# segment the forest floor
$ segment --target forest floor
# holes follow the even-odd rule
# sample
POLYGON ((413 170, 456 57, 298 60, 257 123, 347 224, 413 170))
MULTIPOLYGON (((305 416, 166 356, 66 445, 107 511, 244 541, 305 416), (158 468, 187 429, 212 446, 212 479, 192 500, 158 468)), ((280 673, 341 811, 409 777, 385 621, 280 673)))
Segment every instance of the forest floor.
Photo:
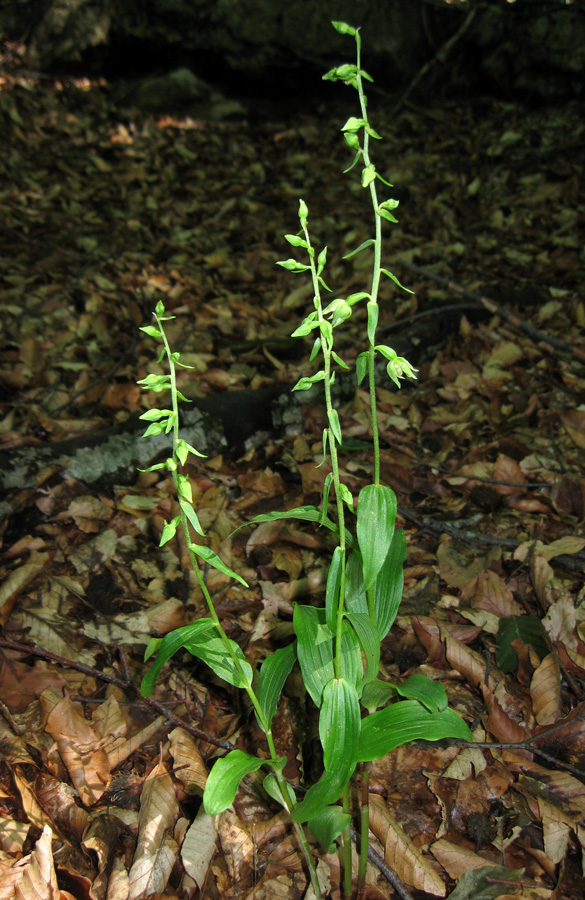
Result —
MULTIPOLYGON (((197 660, 179 655, 166 667, 151 699, 139 696, 147 640, 204 615, 204 606, 180 541, 158 548, 163 522, 174 514, 172 484, 163 470, 112 483, 73 479, 65 454, 31 472, 9 469, 10 455, 116 427, 154 403, 135 383, 156 367, 154 344, 142 332, 159 298, 177 318, 168 326, 171 345, 193 369, 180 376, 183 391, 199 397, 280 385, 284 391, 310 371, 309 344, 289 337, 312 306, 310 284, 274 265, 292 254, 282 235, 297 231, 298 198, 307 201, 314 243, 330 247, 326 280, 339 293, 368 290, 368 254, 340 259, 372 234, 372 209, 355 173, 339 131, 357 96, 339 85, 340 102, 306 111, 283 108, 216 123, 188 115, 139 118, 113 103, 108 84, 39 80, 6 73, 2 85, 0 442, 4 468, 0 603, 0 895, 30 897, 35 877, 51 885, 50 897, 302 898, 307 883, 291 827, 252 777, 240 789, 233 809, 212 820, 202 814, 201 795, 208 770, 226 745, 266 752, 248 705, 197 660)), ((377 168, 400 192, 399 224, 385 230, 384 262, 415 294, 400 293, 388 280, 382 287, 380 324, 388 343, 404 329, 431 322, 417 348, 418 382, 397 392, 389 381, 379 392, 383 481, 395 490, 408 543, 403 605, 382 650, 382 676, 394 682, 418 671, 445 684, 450 703, 472 727, 475 744, 416 742, 372 763, 372 846, 416 897, 518 897, 559 900, 580 896, 585 848, 585 472, 584 119, 572 105, 532 110, 489 98, 434 107, 406 106, 390 121, 379 96, 371 102, 371 122, 384 139, 371 148, 377 168), (491 314, 457 287, 491 299, 497 312, 491 314)), ((323 408, 307 404, 299 428, 277 431, 189 466, 195 505, 211 546, 249 583, 247 589, 211 569, 207 583, 226 629, 254 666, 291 636, 293 602, 321 604, 331 545, 317 528, 271 523, 230 533, 256 514, 319 501, 328 466, 321 467, 323 408)), ((276 737, 290 783, 311 784, 320 765, 313 704, 293 674, 278 707, 276 737)), ((372 478, 367 399, 360 388, 341 410, 343 479, 354 493, 372 478)), ((363 347, 365 309, 357 308, 335 348, 350 365, 363 347)), ((374 865, 368 871, 367 898, 397 896, 374 865)), ((317 848, 335 896, 339 897, 339 859, 317 848)))

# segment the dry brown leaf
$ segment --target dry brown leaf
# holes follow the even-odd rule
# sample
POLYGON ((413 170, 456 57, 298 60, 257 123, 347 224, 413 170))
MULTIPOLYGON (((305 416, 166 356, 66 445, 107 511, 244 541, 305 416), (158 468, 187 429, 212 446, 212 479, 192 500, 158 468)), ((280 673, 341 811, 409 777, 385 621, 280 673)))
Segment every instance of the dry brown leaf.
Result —
POLYGON ((219 815, 218 826, 218 832, 230 879, 236 882, 241 879, 246 866, 250 864, 255 852, 254 843, 246 825, 242 823, 234 812, 228 810, 219 815))
POLYGON ((18 595, 24 588, 28 584, 43 570, 49 557, 48 553, 38 553, 34 552, 31 556, 28 562, 14 571, 10 573, 0 586, 0 625, 4 626, 11 612, 18 595))
POLYGON ((205 787, 208 775, 206 766, 192 737, 185 729, 175 728, 169 733, 170 751, 174 761, 173 771, 175 776, 182 782, 187 795, 197 794, 201 795, 205 787))
POLYGON ((59 889, 52 854, 52 832, 49 826, 45 825, 33 851, 26 857, 20 860, 11 868, 0 875, 0 900, 11 900, 16 897, 20 900, 61 900, 62 895, 59 889))
POLYGON ((457 880, 466 871, 486 866, 495 866, 496 864, 470 849, 445 838, 441 838, 431 845, 430 849, 437 860, 453 880, 457 880))
POLYGON ((76 709, 68 696, 61 699, 49 687, 41 696, 41 703, 48 712, 45 728, 55 741, 61 757, 84 805, 90 806, 97 802, 107 788, 110 776, 110 768, 108 756, 102 745, 102 742, 92 727, 76 709))
POLYGON ((139 831, 134 859, 129 874, 130 891, 128 900, 141 900, 155 893, 164 891, 178 852, 177 842, 168 835, 173 829, 179 810, 173 782, 164 763, 159 762, 146 779, 142 791, 139 818, 139 831))
POLYGON ((185 870, 189 876, 193 878, 202 894, 212 860, 216 851, 217 833, 214 818, 208 815, 202 806, 186 834, 181 846, 181 856, 185 870))
POLYGON ((421 851, 404 832, 386 805, 382 798, 372 795, 370 799, 370 828, 384 848, 384 859, 387 865, 407 884, 419 890, 442 897, 446 895, 445 884, 421 851))
POLYGON ((96 900, 105 900, 106 896, 113 896, 109 884, 116 857, 117 842, 123 828, 123 824, 119 818, 114 815, 104 813, 93 820, 89 826, 82 842, 84 847, 95 852, 98 863, 98 873, 92 885, 92 894, 96 900))
POLYGON ((554 724, 562 715, 561 691, 561 673, 556 654, 549 653, 542 661, 533 674, 530 684, 530 692, 535 718, 539 725, 554 724))

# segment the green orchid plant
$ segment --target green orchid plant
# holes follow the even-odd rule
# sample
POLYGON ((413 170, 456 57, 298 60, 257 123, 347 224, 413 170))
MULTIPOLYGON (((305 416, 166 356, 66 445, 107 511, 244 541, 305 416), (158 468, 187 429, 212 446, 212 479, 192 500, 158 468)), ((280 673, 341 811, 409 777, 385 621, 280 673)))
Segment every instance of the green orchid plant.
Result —
MULTIPOLYGON (((395 222, 396 199, 378 200, 378 182, 392 188, 376 170, 370 156, 370 141, 382 139, 369 123, 363 81, 373 81, 361 67, 360 30, 340 21, 332 23, 337 32, 355 38, 357 63, 332 68, 323 79, 345 82, 358 92, 360 117, 350 117, 341 129, 347 146, 356 153, 347 171, 360 165, 362 186, 371 194, 375 234, 344 258, 373 249, 372 275, 369 289, 324 303, 322 294, 332 292, 323 279, 328 247, 317 252, 310 241, 308 207, 302 199, 298 207, 299 231, 285 236, 289 245, 305 252, 306 263, 291 258, 277 264, 294 273, 307 273, 313 285, 313 308, 292 335, 315 337, 310 359, 322 361, 317 373, 301 377, 292 390, 307 390, 318 383, 323 385, 328 420, 323 432, 323 461, 330 459, 331 471, 325 479, 322 504, 256 516, 249 524, 296 518, 329 529, 336 541, 327 577, 324 608, 295 604, 293 620, 295 640, 264 659, 257 680, 240 647, 227 637, 209 594, 202 566, 209 565, 245 585, 244 580, 199 540, 205 537, 194 507, 189 479, 182 471, 189 455, 203 455, 180 437, 178 403, 185 400, 177 388, 177 368, 184 365, 169 345, 163 324, 170 319, 161 301, 155 306, 154 324, 140 329, 163 345, 157 363, 167 360, 168 374, 147 376, 139 382, 147 391, 170 392, 170 409, 152 408, 140 417, 149 423, 144 437, 166 433, 172 440, 172 451, 167 460, 146 470, 164 469, 172 474, 180 512, 165 524, 160 543, 165 545, 181 528, 197 580, 208 608, 208 615, 147 644, 145 660, 157 657, 142 682, 142 693, 149 696, 165 663, 180 649, 204 661, 219 678, 247 693, 271 755, 267 760, 234 749, 214 763, 204 792, 203 803, 209 815, 218 815, 232 804, 242 778, 263 768, 263 786, 269 796, 289 812, 316 896, 321 894, 305 824, 322 847, 332 850, 338 840, 343 844, 344 890, 348 898, 352 891, 350 783, 358 766, 380 758, 398 746, 413 740, 472 739, 467 725, 449 705, 444 686, 416 673, 397 685, 379 679, 381 643, 394 623, 402 596, 406 541, 403 529, 395 527, 397 504, 394 492, 380 482, 380 456, 374 364, 377 356, 385 358, 388 376, 399 387, 402 378, 416 378, 416 370, 390 347, 376 342, 379 283, 383 275, 405 290, 396 277, 381 264, 382 221, 395 222), (367 378, 369 388, 373 459, 373 482, 361 488, 357 501, 342 480, 339 459, 343 433, 332 395, 336 368, 349 368, 334 349, 336 331, 352 315, 355 305, 365 302, 367 309, 365 348, 355 362, 358 384, 367 378), (299 796, 282 775, 286 759, 278 754, 272 732, 272 721, 284 683, 295 665, 299 666, 303 682, 319 716, 319 734, 323 750, 323 771, 318 780, 299 796)), ((361 809, 361 839, 358 887, 364 883, 368 842, 368 803, 361 809)), ((368 781, 366 765, 361 776, 368 781)))

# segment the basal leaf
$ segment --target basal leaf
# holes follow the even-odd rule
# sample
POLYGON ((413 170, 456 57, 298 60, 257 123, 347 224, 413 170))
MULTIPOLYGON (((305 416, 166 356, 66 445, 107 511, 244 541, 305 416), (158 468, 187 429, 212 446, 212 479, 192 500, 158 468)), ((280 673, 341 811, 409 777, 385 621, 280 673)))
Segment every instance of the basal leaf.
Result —
POLYGON ((407 699, 417 700, 424 705, 430 713, 440 712, 448 708, 448 699, 443 683, 433 681, 423 674, 414 674, 407 677, 403 683, 396 686, 397 693, 407 699))
POLYGON ((321 706, 322 696, 325 685, 334 677, 333 636, 331 631, 325 624, 324 610, 320 610, 314 607, 295 604, 293 619, 294 628, 297 639, 297 653, 305 687, 317 707, 321 706))
POLYGON ((368 614, 362 613, 348 612, 345 617, 355 631, 365 658, 366 664, 366 669, 363 678, 364 682, 372 681, 377 678, 380 666, 380 642, 377 630, 373 624, 368 614))

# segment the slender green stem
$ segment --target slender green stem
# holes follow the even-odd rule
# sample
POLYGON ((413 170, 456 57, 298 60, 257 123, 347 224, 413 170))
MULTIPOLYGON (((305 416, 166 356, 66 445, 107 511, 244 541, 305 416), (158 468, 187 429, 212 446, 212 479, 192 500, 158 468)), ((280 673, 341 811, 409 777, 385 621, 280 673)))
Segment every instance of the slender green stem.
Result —
POLYGON ((362 777, 362 792, 360 812, 360 848, 358 878, 358 892, 361 890, 365 882, 366 872, 368 857, 369 833, 369 790, 370 772, 371 764, 368 763, 363 766, 362 777))
MULTIPOLYGON (((234 666, 256 712, 260 723, 266 735, 271 759, 277 759, 277 753, 270 726, 253 688, 249 686, 239 661, 222 626, 216 611, 195 553, 191 548, 191 538, 188 521, 181 508, 181 522, 191 563, 217 633, 233 662, 234 666)), ((162 336, 169 367, 171 395, 171 406, 174 415, 173 426, 173 460, 178 464, 177 448, 179 440, 179 417, 176 369, 171 350, 160 317, 155 314, 158 328, 162 336)), ((311 884, 316 897, 322 896, 311 850, 304 830, 299 823, 293 822, 299 845, 307 863, 311 884)), ((289 802, 289 796, 285 780, 280 770, 273 769, 276 778, 279 783, 288 813, 291 814, 294 805, 289 802)), ((181 497, 178 473, 176 467, 172 472, 173 481, 177 495, 181 497)))

